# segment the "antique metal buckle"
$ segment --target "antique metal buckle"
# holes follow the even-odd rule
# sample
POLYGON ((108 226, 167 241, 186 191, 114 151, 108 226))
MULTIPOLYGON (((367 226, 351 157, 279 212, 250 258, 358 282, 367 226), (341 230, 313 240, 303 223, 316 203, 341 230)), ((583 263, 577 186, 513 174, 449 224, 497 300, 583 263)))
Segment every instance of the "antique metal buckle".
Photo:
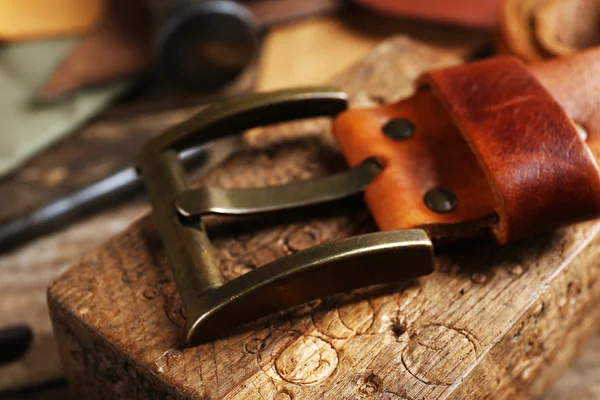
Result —
POLYGON ((148 142, 139 155, 137 166, 144 180, 158 230, 172 269, 179 294, 186 310, 185 338, 188 344, 196 344, 212 339, 245 322, 329 294, 430 273, 433 268, 433 250, 431 241, 423 230, 388 231, 361 235, 316 246, 276 260, 226 283, 215 260, 210 242, 200 217, 206 214, 242 215, 289 209, 337 200, 360 193, 381 170, 377 162, 368 159, 358 167, 326 177, 275 187, 244 190, 230 190, 207 187, 190 189, 178 153, 191 146, 206 143, 214 139, 262 125, 316 116, 333 116, 347 108, 347 95, 334 88, 308 88, 252 95, 227 101, 202 110, 196 116, 148 142))

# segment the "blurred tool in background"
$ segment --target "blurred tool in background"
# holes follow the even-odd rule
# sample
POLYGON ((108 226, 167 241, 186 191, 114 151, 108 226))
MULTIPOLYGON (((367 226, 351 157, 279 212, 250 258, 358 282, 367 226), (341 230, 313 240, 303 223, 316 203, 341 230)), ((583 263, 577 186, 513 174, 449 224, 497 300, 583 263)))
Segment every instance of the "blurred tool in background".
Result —
MULTIPOLYGON (((26 213, 8 221, 0 222, 0 252, 19 246, 36 237, 60 228, 72 221, 90 214, 95 211, 116 205, 142 192, 143 186, 140 178, 133 166, 121 170, 97 182, 71 193, 37 209, 26 213)), ((187 170, 193 170, 196 174, 207 170, 222 161, 232 153, 239 143, 239 139, 234 137, 223 139, 210 146, 195 147, 180 154, 182 163, 187 170)))
POLYGON ((152 71, 159 72, 160 78, 187 91, 215 91, 230 83, 257 58, 260 45, 260 36, 264 29, 295 19, 336 10, 342 3, 338 0, 255 0, 242 3, 226 0, 106 0, 106 8, 102 21, 75 46, 36 95, 37 100, 47 102, 84 87, 97 85, 116 79, 152 71))
POLYGON ((160 0, 145 0, 151 12, 154 22, 154 30, 153 51, 157 66, 163 74, 182 88, 208 91, 217 89, 235 78, 250 64, 257 54, 259 41, 258 34, 258 27, 253 16, 246 7, 236 2, 225 0, 212 0, 202 1, 174 0, 167 2, 160 0))
MULTIPOLYGON (((186 90, 210 91, 218 89, 238 76, 257 56, 261 33, 267 28, 302 17, 334 11, 348 4, 348 0, 249 0, 241 3, 228 0, 106 0, 105 11, 100 23, 76 46, 37 95, 38 100, 49 100, 73 90, 150 70, 153 64, 163 78, 186 90)), ((358 3, 388 14, 480 28, 493 29, 497 25, 500 0, 481 1, 477 0, 423 0, 419 1, 357 0, 358 3)))
POLYGON ((144 0, 150 10, 153 22, 153 56, 160 71, 170 80, 185 89, 200 90, 215 90, 232 80, 251 64, 258 54, 260 37, 267 28, 304 17, 334 11, 342 5, 341 0, 255 0, 242 3, 226 0, 144 0))

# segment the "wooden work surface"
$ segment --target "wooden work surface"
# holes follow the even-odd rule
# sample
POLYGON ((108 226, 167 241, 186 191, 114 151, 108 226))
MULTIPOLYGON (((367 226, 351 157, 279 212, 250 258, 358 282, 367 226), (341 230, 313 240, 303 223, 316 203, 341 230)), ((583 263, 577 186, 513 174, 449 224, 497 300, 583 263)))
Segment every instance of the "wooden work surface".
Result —
MULTIPOLYGON (((0 388, 15 388, 60 377, 62 373, 59 367, 46 313, 44 289, 47 283, 69 264, 127 226, 135 218, 147 209, 141 201, 98 214, 63 231, 43 238, 0 258, 0 325, 26 322, 33 326, 36 333, 33 351, 23 361, 0 368, 0 388)), ((50 152, 33 160, 18 174, 0 183, 0 192, 11 195, 0 197, 2 217, 40 205, 58 195, 91 182, 127 164, 142 141, 194 113, 195 107, 157 113, 152 115, 135 113, 138 117, 131 119, 127 116, 128 107, 124 107, 125 111, 109 112, 108 116, 91 124, 76 135, 54 147, 50 152)), ((301 84, 320 83, 365 55, 380 40, 392 33, 403 30, 434 46, 443 48, 458 56, 468 54, 472 48, 472 39, 466 39, 465 32, 446 30, 436 32, 435 28, 402 22, 397 24, 370 19, 354 18, 349 21, 324 17, 280 28, 267 36, 261 62, 258 86, 261 90, 301 84)), ((561 399, 567 393, 578 398, 597 399, 598 387, 589 384, 599 363, 590 355, 597 354, 600 344, 597 340, 589 345, 582 358, 548 394, 548 398, 561 399)), ((62 386, 52 384, 48 391, 30 391, 0 397, 7 398, 65 398, 66 394, 62 386)), ((402 66, 414 74, 416 70, 412 62, 408 61, 402 66)))
MULTIPOLYGON (((152 220, 147 216, 79 262, 49 288, 49 305, 66 374, 76 395, 85 398, 324 399, 368 398, 399 399, 502 398, 539 397, 569 363, 580 347, 597 329, 600 272, 595 261, 600 252, 600 222, 588 223, 502 248, 491 242, 479 242, 453 248, 436 257, 436 273, 415 281, 392 284, 329 297, 251 324, 214 343, 183 349, 180 332, 184 315, 152 220)), ((309 121, 247 133, 244 149, 205 178, 202 183, 228 187, 272 185, 322 175, 343 167, 343 161, 330 140, 327 123, 309 121)), ((375 229, 362 203, 330 208, 327 213, 294 215, 289 223, 275 222, 261 226, 243 221, 233 226, 217 219, 208 226, 224 278, 232 279, 275 258, 327 241, 375 229)), ((383 43, 359 64, 335 80, 351 95, 353 106, 367 106, 406 97, 412 92, 414 79, 423 71, 463 61, 455 55, 442 53, 401 36, 383 43)))

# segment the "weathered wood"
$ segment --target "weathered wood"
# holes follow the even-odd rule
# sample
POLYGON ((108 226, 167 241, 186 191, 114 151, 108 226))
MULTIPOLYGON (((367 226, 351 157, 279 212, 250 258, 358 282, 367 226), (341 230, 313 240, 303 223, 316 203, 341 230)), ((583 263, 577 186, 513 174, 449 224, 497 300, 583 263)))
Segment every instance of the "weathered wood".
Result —
MULTIPOLYGON (((75 396, 85 398, 313 399, 379 398, 384 399, 512 398, 539 396, 563 370, 581 344, 596 330, 600 270, 595 261, 600 252, 599 222, 586 223, 503 248, 491 242, 469 243, 438 255, 435 273, 417 281, 391 284, 330 297, 248 325, 215 342, 188 349, 182 348, 180 333, 183 313, 153 222, 147 216, 75 265, 49 288, 49 304, 62 361, 75 396)), ((326 241, 375 229, 362 204, 348 204, 320 215, 295 215, 290 224, 272 222, 260 225, 246 220, 233 223, 217 219, 209 220, 209 229, 224 276, 230 279, 275 258, 326 241)), ((343 166, 322 122, 307 122, 251 132, 245 149, 207 177, 204 182, 230 188, 269 185, 326 174, 343 166)), ((355 104, 370 104, 407 96, 413 88, 410 81, 424 69, 456 63, 458 58, 442 55, 403 37, 386 42, 339 81, 353 96, 355 104)))

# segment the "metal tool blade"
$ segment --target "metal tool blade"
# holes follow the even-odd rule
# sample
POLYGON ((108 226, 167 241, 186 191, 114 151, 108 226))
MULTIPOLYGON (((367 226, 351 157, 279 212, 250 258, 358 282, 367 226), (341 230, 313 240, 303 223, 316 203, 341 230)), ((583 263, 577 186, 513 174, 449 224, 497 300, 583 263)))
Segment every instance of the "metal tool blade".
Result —
MULTIPOLYGON (((143 184, 134 167, 128 167, 90 185, 61 197, 39 208, 7 220, 0 222, 0 252, 5 252, 21 245, 40 236, 65 227, 69 224, 100 210, 119 204, 132 197, 143 192, 143 184)), ((202 175, 221 162, 234 152, 241 140, 239 135, 233 135, 181 152, 180 157, 185 168, 195 175, 202 175)))

